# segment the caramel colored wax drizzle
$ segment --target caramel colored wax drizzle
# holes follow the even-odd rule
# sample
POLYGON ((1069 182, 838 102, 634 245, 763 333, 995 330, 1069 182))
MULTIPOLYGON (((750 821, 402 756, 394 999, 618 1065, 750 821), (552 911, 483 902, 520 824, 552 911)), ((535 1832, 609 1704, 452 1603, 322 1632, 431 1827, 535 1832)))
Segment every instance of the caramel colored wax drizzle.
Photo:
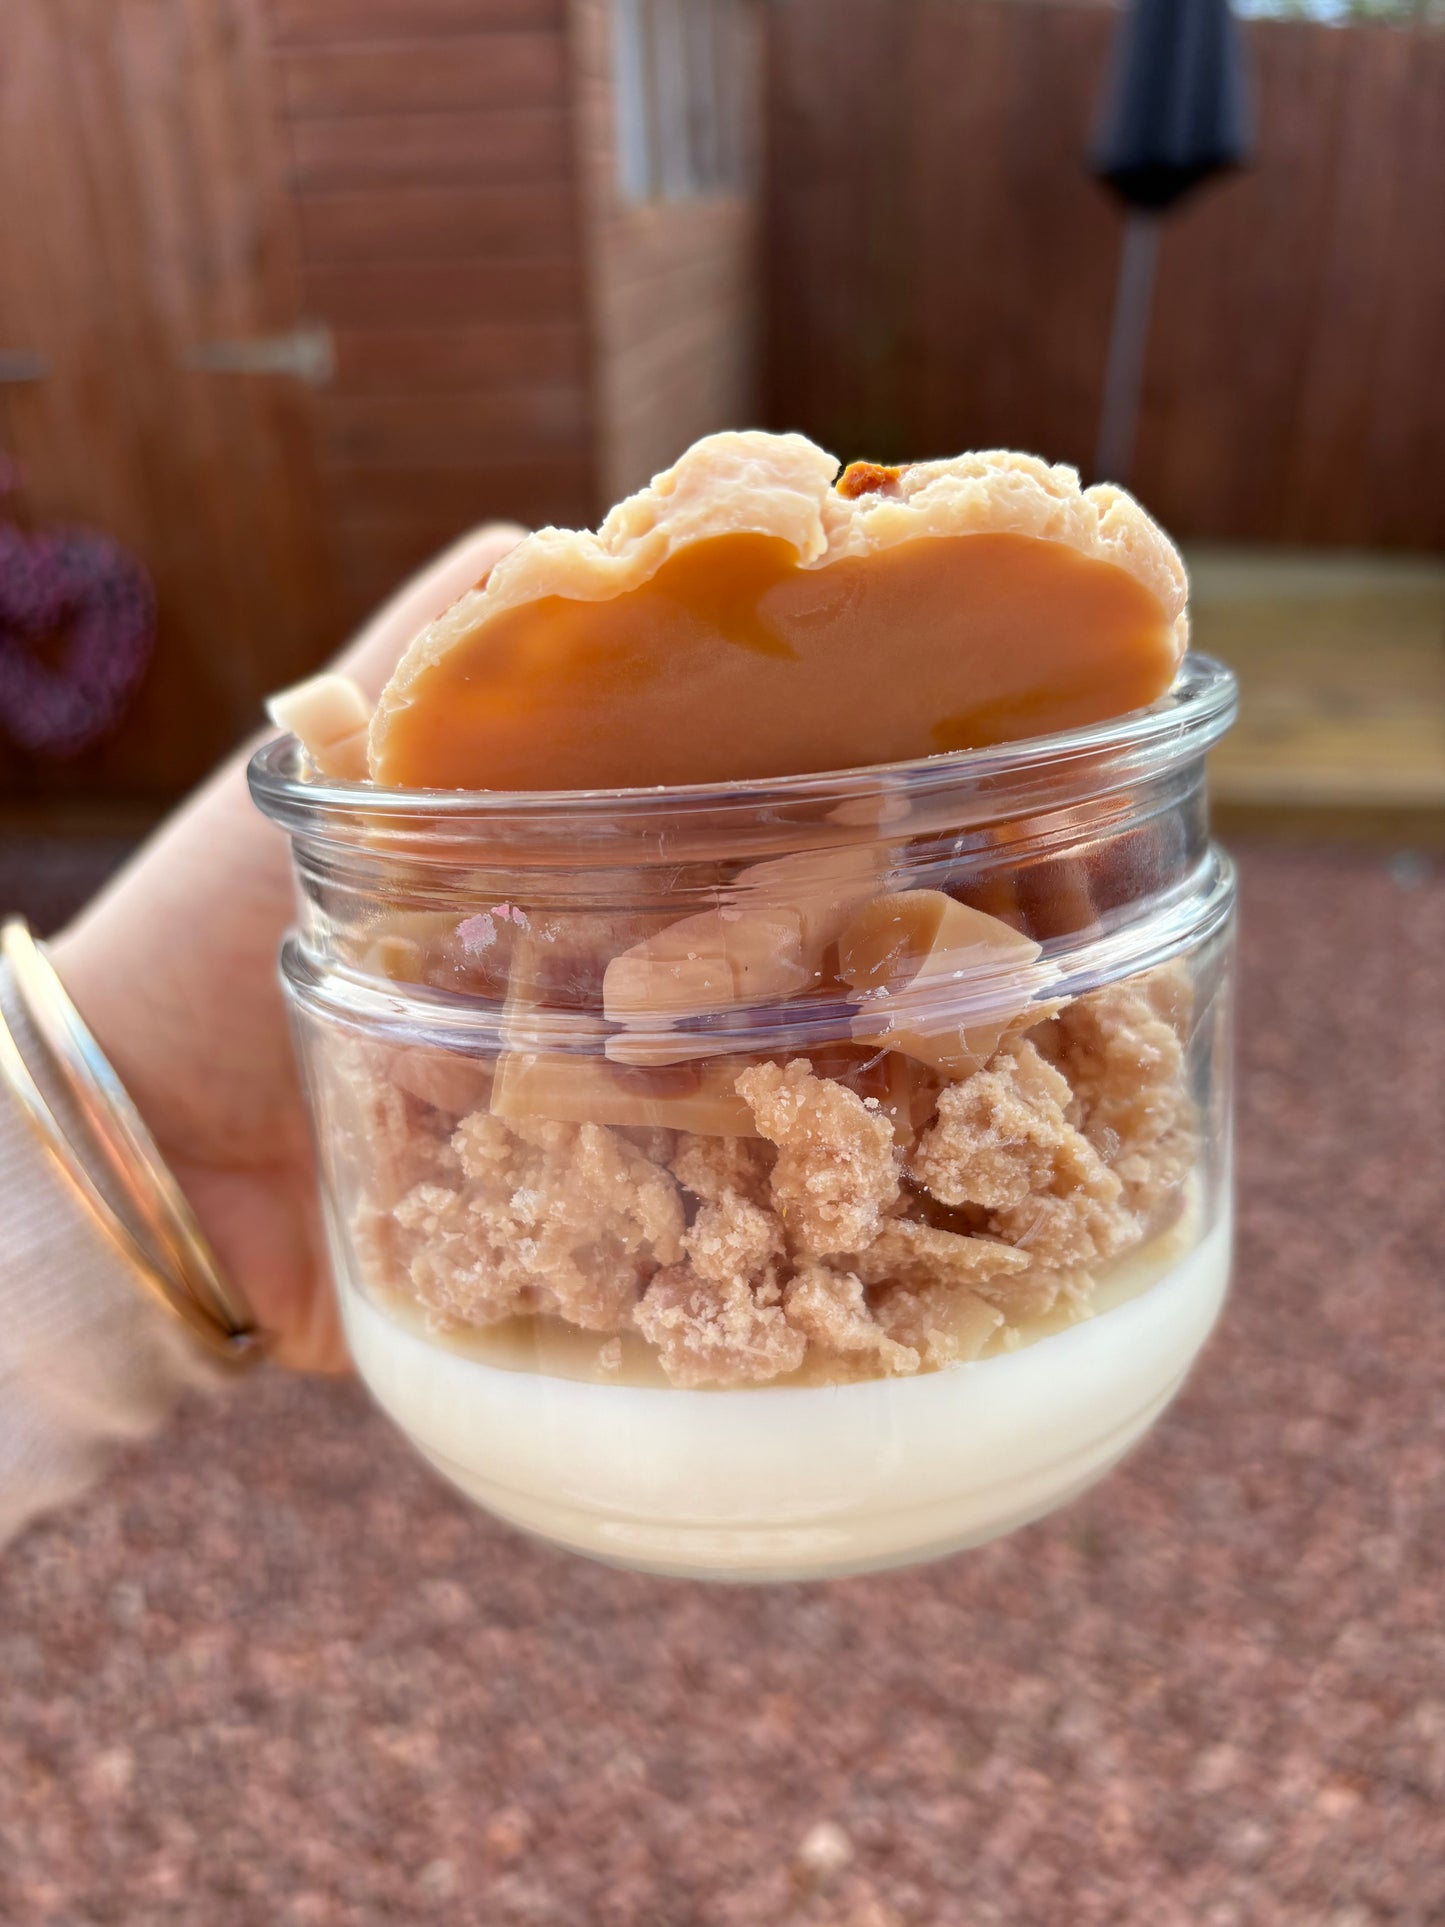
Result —
POLYGON ((1011 533, 928 537, 810 569, 778 537, 731 533, 693 544, 668 557, 646 583, 602 601, 547 597, 501 611, 419 674, 373 747, 378 782, 425 787, 517 790, 646 786, 768 777, 886 763, 1048 733, 1089 723, 1148 704, 1169 685, 1177 659, 1172 625, 1150 589, 1125 570, 1059 543, 1011 533))

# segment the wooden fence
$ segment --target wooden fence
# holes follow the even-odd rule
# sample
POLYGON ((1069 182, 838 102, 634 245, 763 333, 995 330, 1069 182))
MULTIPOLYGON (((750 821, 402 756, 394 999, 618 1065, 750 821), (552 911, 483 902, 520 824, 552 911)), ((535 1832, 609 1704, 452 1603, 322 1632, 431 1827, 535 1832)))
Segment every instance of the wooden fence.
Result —
MULTIPOLYGON (((1087 467, 1094 440, 1120 234, 1119 213, 1086 171, 1090 131, 1117 14, 1103 7, 1008 0, 782 0, 772 9, 769 382, 771 418, 814 434, 842 456, 936 455, 971 446, 1018 445, 1087 467)), ((1262 21, 1248 27, 1260 138, 1250 171, 1205 190, 1170 222, 1162 243, 1135 478, 1140 495, 1181 535, 1276 542, 1445 548, 1445 32, 1262 21)))
MULTIPOLYGON (((757 254, 752 190, 625 205, 616 179, 609 0, 70 0, 0 0, 0 355, 25 378, 0 381, 0 459, 13 458, 21 485, 0 508, 30 526, 74 521, 108 531, 142 559, 156 586, 159 616, 155 658, 132 707, 108 740, 60 764, 15 747, 0 724, 0 799, 172 795, 259 718, 261 694, 309 671, 399 579, 467 527, 491 516, 584 525, 694 436, 749 415, 757 254)), ((758 93, 754 7, 711 10, 737 33, 738 83, 758 93)))

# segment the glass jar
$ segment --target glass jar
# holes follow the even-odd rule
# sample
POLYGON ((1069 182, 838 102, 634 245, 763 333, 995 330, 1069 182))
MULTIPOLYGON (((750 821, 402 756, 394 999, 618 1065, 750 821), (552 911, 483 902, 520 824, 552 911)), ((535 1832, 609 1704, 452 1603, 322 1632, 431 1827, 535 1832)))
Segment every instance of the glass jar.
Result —
POLYGON ((356 1365, 379 1403, 428 1459, 472 1498, 518 1526, 580 1552, 653 1571, 727 1579, 802 1578, 887 1567, 980 1543, 1066 1503, 1133 1445, 1177 1390, 1216 1318, 1229 1272, 1231 866, 1209 838, 1203 760, 1235 713, 1233 677, 1194 656, 1154 708, 1068 734, 874 769, 716 787, 552 794, 389 791, 316 778, 289 737, 263 748, 251 766, 255 799, 291 836, 301 911, 281 961, 313 1113, 340 1301, 356 1365))

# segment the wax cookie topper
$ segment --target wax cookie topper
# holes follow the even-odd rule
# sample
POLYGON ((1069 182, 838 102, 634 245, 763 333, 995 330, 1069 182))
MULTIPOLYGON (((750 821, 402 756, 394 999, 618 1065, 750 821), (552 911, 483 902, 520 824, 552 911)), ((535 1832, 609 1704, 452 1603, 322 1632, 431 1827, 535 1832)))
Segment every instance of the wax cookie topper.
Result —
POLYGON ((610 788, 755 779, 890 762, 1068 729, 1149 704, 1168 688, 1186 646, 1185 571, 1169 541, 1128 495, 1111 487, 1082 488, 1074 471, 1003 451, 898 467, 856 463, 839 475, 836 459, 800 436, 754 432, 711 435, 609 515, 596 533, 543 529, 524 541, 412 643, 381 699, 370 729, 370 773, 382 785, 489 789, 610 788))

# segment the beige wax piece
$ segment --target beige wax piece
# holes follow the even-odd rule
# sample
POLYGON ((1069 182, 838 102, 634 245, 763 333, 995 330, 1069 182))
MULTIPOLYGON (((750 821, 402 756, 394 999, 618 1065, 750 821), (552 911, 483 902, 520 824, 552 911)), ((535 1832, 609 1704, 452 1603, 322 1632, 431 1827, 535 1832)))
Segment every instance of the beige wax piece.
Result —
POLYGON ((506 1120, 542 1117, 559 1121, 617 1126, 654 1126, 722 1137, 751 1137, 759 1135, 750 1109, 733 1088, 741 1065, 737 1059, 661 1070, 639 1070, 593 1056, 567 1053, 512 1051, 498 1059, 492 1088, 491 1113, 506 1120))
POLYGON ((525 913, 504 905, 523 920, 512 924, 513 938, 507 961, 506 994, 501 1023, 502 1041, 515 1049, 543 1049, 555 1042, 574 1043, 586 1050, 590 1039, 605 1034, 605 1026, 592 1010, 571 1003, 573 972, 601 970, 590 945, 581 953, 572 943, 560 945, 529 925, 525 913))
POLYGON ((496 932, 491 952, 504 945, 506 992, 509 1007, 534 1006, 595 1013, 602 993, 605 971, 614 957, 667 926, 666 914, 625 908, 575 910, 569 907, 531 908, 515 903, 493 904, 468 923, 496 932))
POLYGON ((877 897, 848 925, 839 942, 840 975, 866 998, 853 1026, 855 1038, 901 1052, 951 1076, 967 1076, 987 1063, 1004 1035, 1052 973, 1039 970, 1040 946, 1003 922, 934 890, 915 890, 877 897), (965 1009, 964 1021, 923 1029, 915 1007, 921 994, 931 991, 942 1000, 951 993, 965 1009))
POLYGON ((487 1061, 440 1049, 415 1047, 397 1050, 390 1063, 391 1082, 429 1107, 456 1118, 487 1108, 492 1084, 491 1066, 487 1061))
POLYGON ((737 1041, 725 1034, 681 1031, 633 1031, 624 1029, 607 1034, 604 1044, 605 1056, 614 1063, 642 1067, 663 1067, 737 1053, 737 1041))
POLYGON ((751 865, 734 881, 735 906, 748 915, 765 913, 768 906, 784 906, 798 917, 804 958, 815 969, 825 949, 836 940, 856 909, 887 884, 894 851, 887 845, 864 843, 830 849, 802 850, 751 865))
POLYGON ((813 973, 803 956, 801 921, 797 913, 782 909, 754 911, 710 911, 687 917, 613 959, 604 978, 604 1011, 609 1020, 664 1022, 792 994, 810 984, 813 973))
POLYGON ((420 945, 406 936, 384 935, 364 948, 358 958, 358 966, 367 976, 386 976, 394 981, 420 984, 426 980, 425 955, 420 945))
POLYGON ((271 722, 297 736, 316 768, 324 775, 358 781, 368 778, 367 741, 372 709, 360 687, 345 675, 327 671, 269 697, 266 706, 271 722))
MULTIPOLYGON (((821 982, 824 954, 857 908, 879 889, 887 854, 871 844, 798 852, 749 866, 728 887, 724 905, 677 921, 613 958, 604 978, 604 1012, 610 1021, 654 1032, 680 1020, 797 995, 821 982)), ((612 1054, 630 1061, 673 1061, 710 1053, 706 1042, 678 1032, 671 1060, 663 1037, 652 1040, 645 1060, 622 1043, 612 1054)))
POLYGON ((368 924, 338 932, 338 943, 347 957, 366 975, 419 984, 431 981, 447 989, 447 952, 455 927, 455 915, 390 907, 368 924))

